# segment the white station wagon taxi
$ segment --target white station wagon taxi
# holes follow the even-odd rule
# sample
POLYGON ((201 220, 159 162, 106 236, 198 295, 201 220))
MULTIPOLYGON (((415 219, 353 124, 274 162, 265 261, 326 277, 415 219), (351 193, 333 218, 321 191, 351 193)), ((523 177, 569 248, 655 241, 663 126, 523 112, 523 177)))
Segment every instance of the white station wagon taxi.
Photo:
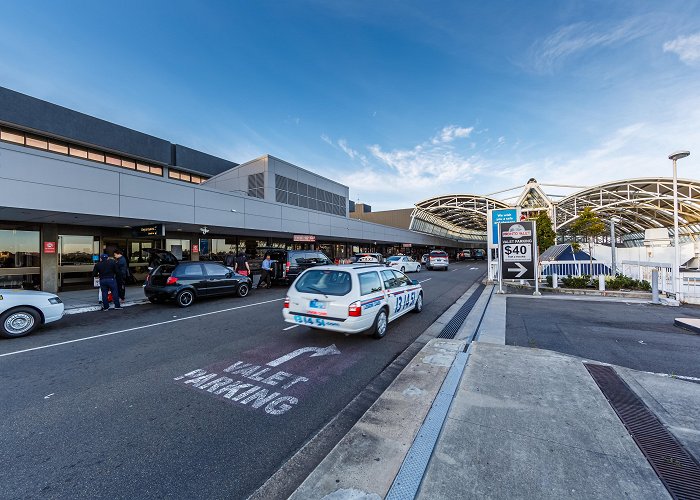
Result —
POLYGON ((312 328, 347 333, 355 333, 368 332, 378 339, 385 336, 388 323, 411 311, 419 313, 423 307, 423 292, 420 284, 399 271, 381 265, 363 264, 319 266, 306 270, 297 278, 290 288, 285 299, 283 311, 284 320, 289 323, 308 326, 312 328))

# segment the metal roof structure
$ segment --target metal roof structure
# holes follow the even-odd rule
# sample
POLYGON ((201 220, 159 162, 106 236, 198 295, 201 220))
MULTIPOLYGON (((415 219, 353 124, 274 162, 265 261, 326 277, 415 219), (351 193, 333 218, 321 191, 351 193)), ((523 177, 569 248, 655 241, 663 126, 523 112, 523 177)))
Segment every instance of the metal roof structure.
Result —
MULTIPOLYGON (((491 197, 493 195, 455 194, 433 197, 416 203, 412 214, 411 229, 452 238, 462 241, 480 242, 485 240, 488 209, 520 207, 523 213, 533 216, 542 211, 547 211, 554 224, 554 229, 560 234, 564 233, 584 208, 589 207, 607 224, 614 217, 620 239, 643 238, 645 229, 662 228, 673 228, 673 180, 669 178, 644 178, 620 180, 581 189, 566 196, 548 195, 534 177, 524 187, 508 189, 503 192, 521 189, 519 197, 510 197, 513 203, 491 197)), ((678 179, 679 223, 679 236, 700 241, 700 181, 678 179)), ((570 188, 575 186, 557 186, 570 188)))

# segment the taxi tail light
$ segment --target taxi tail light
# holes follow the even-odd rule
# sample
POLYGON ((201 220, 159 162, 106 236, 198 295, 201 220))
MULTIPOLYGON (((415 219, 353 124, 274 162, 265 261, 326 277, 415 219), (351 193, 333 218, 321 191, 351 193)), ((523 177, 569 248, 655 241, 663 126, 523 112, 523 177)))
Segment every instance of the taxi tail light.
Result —
POLYGON ((284 306, 282 306, 286 309, 289 309, 290 307, 290 301, 289 297, 285 297, 284 302, 284 306))
POLYGON ((171 276, 167 278, 166 285, 173 285, 177 283, 178 279, 179 278, 171 276))
POLYGON ((360 301, 356 301, 352 303, 351 303, 348 308, 348 315, 351 317, 357 317, 361 316, 362 310, 361 302, 360 301))

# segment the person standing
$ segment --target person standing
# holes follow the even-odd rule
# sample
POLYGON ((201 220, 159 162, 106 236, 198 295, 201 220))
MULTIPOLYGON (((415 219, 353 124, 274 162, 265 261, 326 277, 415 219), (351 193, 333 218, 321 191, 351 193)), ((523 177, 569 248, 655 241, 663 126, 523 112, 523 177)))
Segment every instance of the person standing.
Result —
POLYGON ((238 273, 245 276, 250 276, 250 268, 246 257, 244 252, 240 252, 236 258, 235 263, 234 270, 238 273))
POLYGON ((228 267, 234 267, 236 264, 236 256, 234 255, 232 251, 229 251, 225 257, 224 260, 224 265, 228 267))
POLYGON ((119 298, 119 292, 116 279, 118 272, 117 264, 114 260, 110 259, 108 254, 102 254, 98 263, 94 265, 93 273, 93 277, 99 277, 100 286, 102 298, 102 310, 105 311, 109 310, 109 303, 108 294, 111 291, 116 310, 121 310, 121 306, 119 298))
POLYGON ((117 249, 113 253, 117 269, 117 275, 115 276, 119 292, 119 297, 121 301, 125 300, 125 287, 129 272, 128 265, 126 258, 122 254, 121 250, 117 249))
POLYGON ((262 262, 261 267, 261 276, 257 288, 259 288, 265 283, 266 288, 271 288, 271 279, 270 275, 271 265, 271 255, 266 253, 265 258, 262 262))

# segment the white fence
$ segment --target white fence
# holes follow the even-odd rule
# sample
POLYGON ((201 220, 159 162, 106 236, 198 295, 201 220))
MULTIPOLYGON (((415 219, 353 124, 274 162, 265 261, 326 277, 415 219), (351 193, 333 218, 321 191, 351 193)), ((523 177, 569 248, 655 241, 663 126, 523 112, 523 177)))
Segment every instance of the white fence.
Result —
POLYGON ((571 276, 592 275, 598 275, 602 274, 607 275, 612 275, 610 264, 593 260, 592 267, 590 261, 581 261, 544 261, 540 263, 540 275, 544 277, 556 274, 561 277, 571 276))
POLYGON ((652 279, 652 272, 655 268, 658 272, 658 288, 661 293, 673 292, 672 271, 672 264, 657 262, 633 261, 622 261, 620 268, 618 270, 622 275, 639 280, 645 280, 651 283, 652 279))
POLYGON ((700 304, 700 274, 696 273, 688 274, 690 273, 682 273, 681 277, 682 281, 681 290, 684 301, 689 303, 700 304))

